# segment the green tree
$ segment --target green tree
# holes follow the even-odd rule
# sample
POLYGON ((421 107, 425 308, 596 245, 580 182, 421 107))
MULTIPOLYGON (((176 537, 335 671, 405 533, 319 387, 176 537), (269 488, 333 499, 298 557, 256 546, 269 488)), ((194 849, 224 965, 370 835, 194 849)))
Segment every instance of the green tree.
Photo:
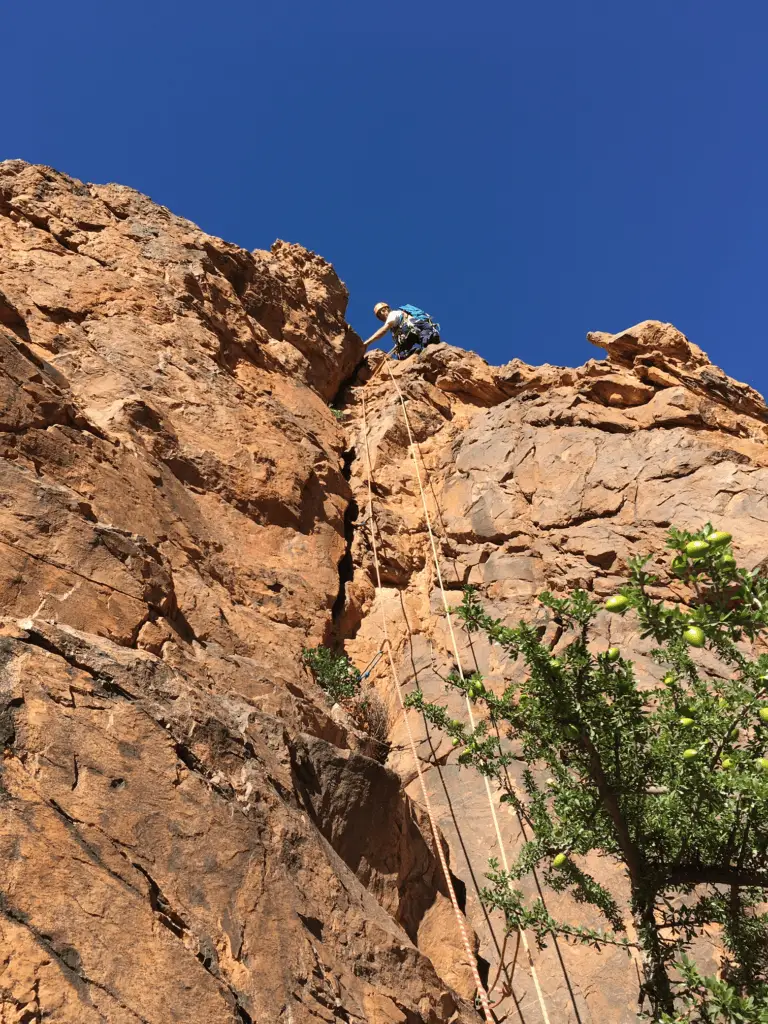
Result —
POLYGON ((655 1021, 765 1021, 768 1009, 768 916, 760 909, 768 888, 768 656, 750 654, 764 641, 768 620, 768 581, 761 573, 737 568, 728 535, 708 525, 698 533, 670 530, 671 577, 688 585, 688 604, 669 604, 652 595, 663 581, 645 571, 650 557, 631 560, 629 582, 602 606, 578 589, 562 600, 544 592, 539 598, 557 624, 552 649, 543 642, 543 629, 523 622, 511 629, 486 614, 472 588, 467 590, 458 612, 470 634, 479 630, 514 659, 523 658, 527 678, 497 697, 475 675, 463 680, 455 673, 448 682, 486 710, 474 733, 415 691, 408 701, 463 747, 458 760, 496 781, 504 801, 516 808, 531 837, 506 873, 492 860, 484 900, 505 913, 508 929, 531 928, 543 944, 548 934, 583 943, 633 945, 624 933, 621 910, 609 892, 584 868, 584 858, 594 851, 621 864, 628 880, 630 906, 644 973, 639 999, 642 1011, 655 1021), (594 620, 603 612, 635 615, 642 637, 652 639, 659 680, 639 688, 632 665, 617 648, 595 651, 594 620), (527 901, 516 883, 537 868, 551 888, 597 907, 608 923, 604 931, 553 920, 541 900, 527 901), (685 955, 696 937, 712 924, 719 927, 724 954, 719 979, 703 978, 685 955), (706 668, 692 656, 700 647, 707 649, 706 668), (512 762, 521 766, 520 783, 513 782, 512 762))

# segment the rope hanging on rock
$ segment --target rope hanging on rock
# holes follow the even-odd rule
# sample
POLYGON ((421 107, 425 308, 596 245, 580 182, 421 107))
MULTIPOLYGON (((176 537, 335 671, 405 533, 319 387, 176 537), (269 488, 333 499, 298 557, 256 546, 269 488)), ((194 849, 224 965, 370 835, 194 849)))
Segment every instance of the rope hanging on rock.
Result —
MULTIPOLYGON (((393 373, 388 360, 387 369, 391 380, 396 390, 402 409, 409 442, 409 450, 413 461, 430 543, 436 575, 441 594, 444 612, 459 676, 463 684, 465 679, 449 606, 442 578, 435 539, 416 453, 417 446, 414 439, 403 393, 393 373)), ((528 941, 524 929, 519 929, 522 943, 528 959, 529 967, 536 991, 544 1023, 551 1024, 528 941)), ((489 779, 484 774, 483 779, 504 870, 508 874, 509 866, 489 779)), ((475 720, 470 700, 465 690, 465 699, 469 721, 473 732, 475 728, 475 720)))
POLYGON ((476 958, 469 937, 464 916, 461 912, 443 847, 436 819, 428 793, 415 740, 402 694, 391 643, 384 604, 373 513, 372 488, 372 473, 369 448, 366 403, 362 395, 363 425, 366 456, 368 507, 368 521, 375 569, 377 590, 379 597, 384 640, 383 647, 387 653, 393 684, 403 716, 410 747, 433 837, 464 949, 467 957, 487 1024, 495 1024, 488 995, 479 975, 476 958))

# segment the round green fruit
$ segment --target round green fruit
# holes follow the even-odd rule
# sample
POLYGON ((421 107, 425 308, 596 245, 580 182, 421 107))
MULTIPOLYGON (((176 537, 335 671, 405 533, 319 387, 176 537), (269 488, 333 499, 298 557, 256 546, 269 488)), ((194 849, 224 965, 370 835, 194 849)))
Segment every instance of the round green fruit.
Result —
POLYGON ((683 637, 688 645, 698 648, 704 647, 705 642, 705 636, 701 628, 697 626, 690 626, 683 632, 683 637))
POLYGON ((693 558, 699 558, 704 556, 708 551, 710 546, 706 541, 700 540, 695 540, 688 543, 685 548, 686 554, 693 558))
POLYGON ((610 647, 606 652, 605 657, 608 662, 614 663, 620 659, 621 655, 620 649, 617 647, 610 647))
POLYGON ((560 868, 566 864, 567 858, 564 853, 558 853, 553 859, 552 864, 553 868, 560 868))
POLYGON ((728 769, 733 766, 733 762, 731 758, 724 758, 721 763, 723 769, 728 769))
POLYGON ((689 761, 695 758, 698 754, 698 750, 695 748, 688 748, 684 750, 682 756, 685 761, 689 761))
POLYGON ((624 611, 628 605, 628 599, 623 595, 613 595, 606 600, 605 605, 605 610, 616 613, 624 611))
POLYGON ((550 666, 555 669, 562 667, 562 662, 560 658, 556 657, 552 657, 549 662, 550 666))
POLYGON ((764 706, 759 711, 759 716, 760 720, 764 723, 768 723, 768 706, 764 706))
POLYGON ((451 743, 452 741, 452 746, 455 747, 459 745, 461 741, 458 737, 453 737, 451 743))
POLYGON ((768 771, 768 758, 760 757, 755 760, 755 765, 762 771, 768 771))
POLYGON ((732 536, 730 533, 723 531, 715 531, 706 538, 710 546, 715 547, 726 545, 732 540, 732 536))
POLYGON ((721 559, 721 566, 727 568, 732 568, 736 566, 736 561, 733 555, 725 554, 721 559))
POLYGON ((679 724, 684 727, 689 727, 695 724, 694 719, 689 717, 681 717, 679 720, 679 724))
POLYGON ((673 684, 676 680, 676 676, 672 673, 668 673, 663 677, 663 682, 665 685, 669 685, 673 684))
POLYGON ((740 735, 740 728, 735 728, 731 730, 729 735, 729 739, 734 742, 739 739, 740 735))

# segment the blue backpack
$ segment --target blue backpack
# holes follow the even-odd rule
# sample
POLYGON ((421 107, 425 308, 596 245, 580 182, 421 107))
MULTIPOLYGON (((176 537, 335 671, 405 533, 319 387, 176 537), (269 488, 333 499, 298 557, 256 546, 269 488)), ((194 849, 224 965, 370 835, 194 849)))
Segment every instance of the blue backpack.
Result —
POLYGON ((409 304, 405 304, 397 307, 405 312, 417 322, 431 322, 431 317, 426 312, 419 308, 409 304))

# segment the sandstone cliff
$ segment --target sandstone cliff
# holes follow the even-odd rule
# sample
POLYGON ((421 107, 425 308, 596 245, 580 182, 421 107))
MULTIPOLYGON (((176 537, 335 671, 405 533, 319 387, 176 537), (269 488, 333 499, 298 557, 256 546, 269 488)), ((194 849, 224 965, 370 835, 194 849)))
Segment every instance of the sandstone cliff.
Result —
MULTIPOLYGON (((402 411, 393 384, 344 321, 347 292, 328 263, 298 246, 276 243, 271 252, 246 252, 209 235, 126 187, 86 185, 44 168, 13 161, 0 164, 0 723, 4 757, 0 779, 0 1021, 125 1022, 335 1021, 416 1024, 476 1021, 471 974, 462 953, 385 663, 379 662, 372 683, 389 710, 390 750, 329 704, 301 663, 303 646, 341 641, 360 666, 381 647, 381 604, 391 624, 402 680, 443 697, 442 676, 452 663, 402 411), (361 410, 366 397, 383 589, 373 583, 361 410), (327 407, 333 399, 345 407, 341 423, 327 407)), ((576 370, 512 362, 496 370, 471 353, 443 345, 392 369, 408 402, 446 586, 477 583, 490 607, 511 620, 536 614, 534 594, 581 584, 599 595, 614 590, 630 553, 660 548, 666 525, 697 526, 710 518, 736 535, 740 557, 753 565, 763 558, 768 517, 768 413, 759 394, 727 377, 672 326, 649 322, 615 336, 591 335, 608 356, 576 370)), ((494 839, 478 781, 456 767, 451 749, 416 722, 428 785, 439 812, 460 896, 480 941, 480 964, 495 979, 503 930, 484 916, 476 895, 494 839)), ((634 1020, 632 965, 621 955, 553 947, 534 955, 552 1020, 634 1020)), ((498 1019, 542 1020, 526 964, 519 955, 498 1019)), ((493 651, 460 638, 469 669, 478 663, 494 686, 514 677, 493 651)), ((603 629, 648 666, 644 645, 615 620, 603 629)), ((520 838, 515 820, 504 817, 511 850, 520 838)))

